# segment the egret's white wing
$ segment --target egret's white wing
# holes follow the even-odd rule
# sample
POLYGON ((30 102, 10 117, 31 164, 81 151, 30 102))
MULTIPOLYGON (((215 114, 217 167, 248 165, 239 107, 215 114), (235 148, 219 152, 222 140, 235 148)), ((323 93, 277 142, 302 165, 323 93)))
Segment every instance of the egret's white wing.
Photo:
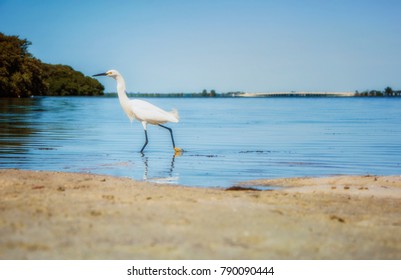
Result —
POLYGON ((168 122, 178 122, 178 120, 171 112, 167 112, 156 106, 148 102, 141 100, 131 100, 130 102, 132 110, 136 118, 140 121, 144 121, 148 123, 156 125, 161 124, 168 122))

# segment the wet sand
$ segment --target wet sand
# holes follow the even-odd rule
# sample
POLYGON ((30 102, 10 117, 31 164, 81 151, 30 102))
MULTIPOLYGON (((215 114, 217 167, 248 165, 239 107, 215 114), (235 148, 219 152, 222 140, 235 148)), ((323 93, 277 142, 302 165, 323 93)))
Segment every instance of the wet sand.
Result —
POLYGON ((195 188, 147 183, 128 179, 100 175, 12 170, 0 170, 0 259, 7 259, 401 259, 401 176, 378 177, 374 176, 343 176, 323 178, 298 178, 271 180, 260 180, 242 183, 234 190, 195 188), (243 190, 256 185, 281 186, 280 190, 271 191, 243 190))

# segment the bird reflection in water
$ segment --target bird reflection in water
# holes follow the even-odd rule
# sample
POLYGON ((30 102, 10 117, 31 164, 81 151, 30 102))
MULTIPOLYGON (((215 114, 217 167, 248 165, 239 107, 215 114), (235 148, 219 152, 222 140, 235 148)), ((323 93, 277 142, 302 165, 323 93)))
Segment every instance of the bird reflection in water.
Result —
MULTIPOLYGON (((181 153, 176 153, 172 156, 170 162, 169 160, 169 164, 166 164, 167 168, 167 171, 163 171, 159 170, 160 171, 156 173, 158 174, 162 174, 164 175, 160 177, 158 176, 152 177, 154 176, 149 175, 150 171, 150 168, 152 168, 153 174, 155 174, 153 167, 151 167, 150 166, 149 161, 149 157, 147 156, 143 153, 141 153, 141 157, 143 162, 144 168, 143 180, 145 181, 157 183, 176 184, 178 183, 179 177, 174 174, 175 163, 175 159, 177 156, 181 156, 181 153)), ((157 161, 160 165, 161 160, 158 157, 157 161)))

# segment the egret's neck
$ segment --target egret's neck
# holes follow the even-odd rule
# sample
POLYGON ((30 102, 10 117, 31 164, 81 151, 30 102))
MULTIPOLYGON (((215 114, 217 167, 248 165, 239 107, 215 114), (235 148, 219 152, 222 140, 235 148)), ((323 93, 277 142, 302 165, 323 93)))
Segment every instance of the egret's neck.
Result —
POLYGON ((117 86, 117 91, 120 104, 122 108, 128 117, 131 121, 131 123, 134 119, 134 115, 131 108, 130 104, 129 99, 126 93, 126 89, 125 82, 122 76, 116 76, 117 86))
POLYGON ((115 78, 117 82, 117 91, 119 99, 121 104, 123 104, 129 101, 129 100, 126 93, 126 89, 125 82, 122 76, 118 76, 115 78))

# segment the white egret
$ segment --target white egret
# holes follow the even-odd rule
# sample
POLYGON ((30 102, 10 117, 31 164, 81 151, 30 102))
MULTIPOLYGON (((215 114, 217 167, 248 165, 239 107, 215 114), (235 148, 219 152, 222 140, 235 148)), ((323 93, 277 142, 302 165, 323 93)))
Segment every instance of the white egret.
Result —
POLYGON ((171 138, 173 147, 176 154, 182 152, 181 149, 176 147, 175 144, 172 129, 161 124, 169 122, 173 122, 177 123, 179 119, 178 111, 174 109, 170 112, 165 111, 158 107, 148 102, 141 100, 136 99, 132 100, 129 99, 126 93, 126 88, 124 79, 120 73, 116 70, 110 70, 106 72, 94 75, 92 76, 107 76, 112 78, 116 80, 117 84, 117 91, 120 104, 122 108, 132 123, 135 119, 141 122, 143 126, 145 134, 145 142, 140 152, 143 153, 144 150, 148 143, 147 124, 157 125, 168 130, 170 133, 171 138))

